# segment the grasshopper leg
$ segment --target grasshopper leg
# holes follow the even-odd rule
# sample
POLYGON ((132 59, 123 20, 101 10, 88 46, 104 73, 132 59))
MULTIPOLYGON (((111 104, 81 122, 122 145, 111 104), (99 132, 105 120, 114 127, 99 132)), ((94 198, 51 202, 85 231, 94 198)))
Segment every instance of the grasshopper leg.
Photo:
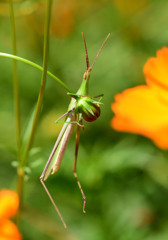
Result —
POLYGON ((66 224, 60 212, 53 199, 49 191, 44 182, 44 176, 45 174, 44 171, 40 177, 40 180, 45 190, 51 201, 53 205, 61 220, 65 228, 67 228, 66 224))
POLYGON ((77 183, 82 195, 84 201, 83 204, 83 212, 85 213, 86 197, 84 193, 78 178, 76 171, 77 157, 79 144, 80 132, 80 127, 81 126, 77 125, 76 138, 75 153, 74 161, 73 170, 74 175, 76 179, 77 183))

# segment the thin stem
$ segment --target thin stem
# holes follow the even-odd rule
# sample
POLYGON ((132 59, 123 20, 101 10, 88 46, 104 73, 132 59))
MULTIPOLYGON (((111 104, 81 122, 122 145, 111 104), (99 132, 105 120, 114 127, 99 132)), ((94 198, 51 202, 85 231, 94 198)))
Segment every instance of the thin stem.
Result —
POLYGON ((25 175, 23 167, 19 167, 17 170, 18 181, 17 186, 17 191, 19 198, 19 206, 18 211, 16 217, 16 225, 19 226, 20 219, 22 210, 23 200, 23 193, 24 179, 24 175, 25 175))
MULTIPOLYGON (((25 63, 38 69, 42 71, 43 71, 43 67, 42 67, 35 63, 23 58, 17 56, 13 56, 15 55, 0 52, 0 56, 3 57, 14 59, 21 62, 25 63)), ((47 71, 47 75, 48 75, 58 82, 61 86, 65 88, 68 92, 73 93, 73 91, 65 84, 58 78, 53 74, 51 72, 47 71)))
MULTIPOLYGON (((16 124, 16 133, 17 143, 18 157, 18 161, 21 162, 21 134, 20 115, 19 96, 18 78, 17 69, 17 62, 14 58, 13 61, 13 79, 14 99, 15 114, 16 124)), ((18 213, 16 217, 16 224, 19 225, 19 221, 20 217, 22 203, 23 193, 23 187, 24 175, 24 171, 20 169, 20 172, 18 168, 17 181, 17 191, 19 198, 20 202, 19 203, 19 208, 18 213)), ((12 47, 12 51, 13 55, 17 55, 16 33, 15 22, 14 13, 13 4, 12 0, 9 0, 10 16, 11 27, 12 47)))
POLYGON ((48 0, 47 3, 46 12, 45 31, 44 45, 43 58, 43 68, 41 84, 40 90, 37 103, 34 117, 31 131, 27 144, 26 148, 23 155, 22 161, 22 165, 24 165, 30 149, 33 141, 36 129, 39 116, 41 110, 42 102, 44 94, 45 87, 47 75, 47 64, 49 48, 49 34, 50 24, 51 12, 52 0, 48 0))
MULTIPOLYGON (((16 125, 17 142, 18 154, 18 159, 20 162, 20 158, 21 142, 21 135, 20 118, 20 114, 19 97, 18 79, 17 70, 17 64, 16 60, 13 60, 13 77, 14 95, 14 103, 15 107, 16 125)), ((13 55, 17 55, 16 37, 16 32, 15 23, 14 12, 12 0, 10 0, 10 17, 11 25, 12 43, 12 49, 13 55)))

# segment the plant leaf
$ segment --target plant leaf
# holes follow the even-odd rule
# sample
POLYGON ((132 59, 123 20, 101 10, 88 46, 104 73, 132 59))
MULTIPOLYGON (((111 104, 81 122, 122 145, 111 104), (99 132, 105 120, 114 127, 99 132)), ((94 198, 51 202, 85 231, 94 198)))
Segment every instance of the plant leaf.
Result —
POLYGON ((28 140, 30 136, 31 131, 33 123, 34 115, 35 115, 36 105, 35 105, 32 111, 32 113, 31 113, 25 129, 22 139, 22 146, 21 150, 22 154, 24 153, 28 140))

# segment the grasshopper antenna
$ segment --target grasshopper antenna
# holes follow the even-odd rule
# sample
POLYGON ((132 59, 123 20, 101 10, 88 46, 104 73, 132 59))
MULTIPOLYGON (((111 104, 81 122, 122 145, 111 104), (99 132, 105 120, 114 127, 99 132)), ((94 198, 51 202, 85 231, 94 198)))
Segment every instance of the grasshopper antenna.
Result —
POLYGON ((110 35, 110 33, 109 33, 103 43, 94 61, 91 67, 90 68, 92 69, 101 51, 103 47, 110 35))
POLYGON ((86 44, 86 43, 83 32, 82 31, 82 35, 85 49, 86 57, 86 59, 87 71, 90 67, 88 55, 86 44))

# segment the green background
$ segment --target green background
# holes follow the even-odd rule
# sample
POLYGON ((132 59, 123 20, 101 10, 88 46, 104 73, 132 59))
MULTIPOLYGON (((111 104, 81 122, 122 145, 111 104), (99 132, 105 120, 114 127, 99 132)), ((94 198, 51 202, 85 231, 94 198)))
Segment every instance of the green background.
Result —
MULTIPOLYGON (((59 84, 48 76, 42 110, 34 143, 34 147, 38 147, 39 151, 29 159, 27 179, 24 186, 24 209, 20 225, 20 229, 25 239, 35 239, 48 240, 52 239, 83 240, 133 240, 168 240, 168 209, 167 205, 168 197, 168 154, 154 146, 152 142, 144 137, 127 133, 115 132, 109 124, 113 116, 110 106, 114 99, 115 94, 134 86, 145 84, 145 79, 142 72, 143 66, 149 57, 155 56, 157 50, 168 44, 168 4, 167 0, 106 0, 59 1, 53 1, 53 11, 51 27, 50 47, 48 69, 70 87, 74 92, 78 90, 84 73, 86 69, 85 54, 81 33, 84 33, 87 45, 90 63, 92 63, 100 47, 108 33, 111 34, 102 51, 91 73, 89 88, 89 95, 94 96, 104 93, 101 115, 97 121, 92 123, 85 123, 85 130, 81 132, 80 146, 78 157, 77 172, 83 189, 87 198, 85 215, 82 211, 82 198, 72 171, 75 143, 75 135, 74 132, 69 143, 59 172, 47 179, 46 184, 63 216, 69 229, 65 230, 49 199, 40 183, 39 179, 62 125, 54 121, 67 111, 70 98, 59 84)), ((10 164, 17 159, 6 149, 16 149, 16 140, 12 76, 12 61, 1 57, 0 64, 0 188, 16 189, 17 176, 16 169, 10 164)), ((18 1, 14 3, 15 9, 18 55, 41 65, 43 57, 43 36, 45 8, 45 1, 18 1)), ((41 72, 28 65, 18 62, 18 68, 22 127, 25 128, 37 100, 41 78, 41 72)), ((12 53, 11 33, 8 2, 0 1, 0 52, 12 53)))

